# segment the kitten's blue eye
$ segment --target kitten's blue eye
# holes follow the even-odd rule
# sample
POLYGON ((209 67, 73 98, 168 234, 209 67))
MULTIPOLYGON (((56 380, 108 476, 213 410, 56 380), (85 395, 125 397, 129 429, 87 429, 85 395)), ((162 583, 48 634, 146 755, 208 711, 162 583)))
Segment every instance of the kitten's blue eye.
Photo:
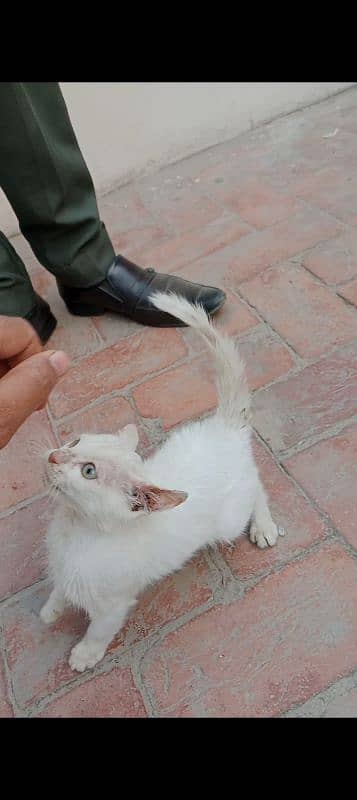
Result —
POLYGON ((97 474, 95 465, 92 463, 88 463, 84 465, 83 465, 81 469, 81 473, 84 478, 89 479, 95 479, 97 478, 97 474))

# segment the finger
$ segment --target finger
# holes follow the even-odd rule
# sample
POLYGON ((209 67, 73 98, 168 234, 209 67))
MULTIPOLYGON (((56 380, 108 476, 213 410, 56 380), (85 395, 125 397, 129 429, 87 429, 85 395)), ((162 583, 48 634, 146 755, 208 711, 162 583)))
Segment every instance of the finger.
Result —
POLYGON ((9 441, 13 435, 30 414, 42 407, 47 400, 49 394, 59 379, 69 369, 69 360, 66 354, 60 351, 47 351, 30 357, 8 372, 0 381, 0 447, 4 447, 9 441))
POLYGON ((12 317, 0 316, 0 360, 8 360, 10 368, 26 359, 42 351, 42 345, 33 327, 26 320, 16 317, 12 317))

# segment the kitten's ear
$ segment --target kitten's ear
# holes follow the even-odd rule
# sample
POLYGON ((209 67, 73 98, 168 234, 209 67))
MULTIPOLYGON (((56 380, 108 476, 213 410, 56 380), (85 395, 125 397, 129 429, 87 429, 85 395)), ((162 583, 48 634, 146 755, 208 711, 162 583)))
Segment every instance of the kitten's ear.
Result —
POLYGON ((135 451, 138 444, 139 437, 137 429, 134 424, 128 424, 121 430, 118 433, 120 444, 127 449, 135 451))
POLYGON ((152 485, 141 484, 140 486, 135 487, 131 500, 133 511, 145 511, 149 513, 171 509, 181 504, 188 498, 187 492, 163 489, 152 485))

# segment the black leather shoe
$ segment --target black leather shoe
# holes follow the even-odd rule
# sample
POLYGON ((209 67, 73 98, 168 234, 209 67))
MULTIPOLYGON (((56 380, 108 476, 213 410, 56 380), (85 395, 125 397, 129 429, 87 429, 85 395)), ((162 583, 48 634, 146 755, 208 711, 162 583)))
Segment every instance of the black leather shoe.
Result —
POLYGON ((108 311, 119 313, 145 325, 161 327, 183 326, 185 324, 172 316, 157 309, 150 303, 149 297, 154 291, 174 292, 184 297, 191 302, 201 304, 209 315, 213 315, 223 304, 226 298, 225 293, 220 289, 190 282, 177 276, 157 273, 151 268, 143 269, 119 255, 109 268, 105 280, 91 288, 76 288, 65 286, 57 280, 60 293, 69 311, 73 314, 81 316, 93 316, 100 315, 108 311))
POLYGON ((50 309, 49 304, 36 293, 36 302, 34 306, 31 310, 24 318, 29 321, 37 333, 43 345, 46 343, 54 331, 57 325, 57 321, 50 309))

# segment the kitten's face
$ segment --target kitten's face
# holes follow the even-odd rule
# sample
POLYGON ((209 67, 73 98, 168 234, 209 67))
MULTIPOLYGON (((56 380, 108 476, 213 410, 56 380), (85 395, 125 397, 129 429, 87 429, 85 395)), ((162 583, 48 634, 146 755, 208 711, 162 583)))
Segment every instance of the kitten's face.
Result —
POLYGON ((184 493, 161 489, 150 484, 147 478, 145 467, 140 456, 136 452, 138 441, 138 434, 135 425, 128 425, 116 435, 100 434, 96 435, 84 434, 77 439, 55 450, 47 452, 45 458, 45 472, 48 482, 66 497, 71 506, 76 508, 86 515, 106 519, 111 516, 129 521, 140 514, 160 510, 166 510, 182 503, 188 496, 184 493))

